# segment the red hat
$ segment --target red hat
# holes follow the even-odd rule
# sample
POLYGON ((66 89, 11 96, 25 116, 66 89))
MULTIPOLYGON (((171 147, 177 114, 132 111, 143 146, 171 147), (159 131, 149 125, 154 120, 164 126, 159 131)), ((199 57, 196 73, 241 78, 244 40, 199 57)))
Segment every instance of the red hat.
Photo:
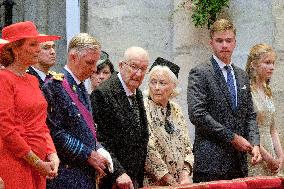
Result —
POLYGON ((52 41, 57 40, 61 38, 60 36, 49 35, 41 34, 37 31, 36 27, 33 22, 29 21, 25 21, 27 22, 19 22, 8 26, 3 28, 2 31, 2 39, 12 42, 22 39, 31 38, 37 38, 39 41, 40 42, 52 41))

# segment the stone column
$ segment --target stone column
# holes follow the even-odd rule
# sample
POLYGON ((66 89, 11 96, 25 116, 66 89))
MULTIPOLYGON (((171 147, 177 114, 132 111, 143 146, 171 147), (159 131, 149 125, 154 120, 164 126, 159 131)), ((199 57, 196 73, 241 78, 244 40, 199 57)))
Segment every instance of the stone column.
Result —
POLYGON ((54 70, 61 71, 63 67, 66 63, 67 42, 66 37, 66 0, 57 1, 51 0, 45 0, 43 1, 47 1, 46 6, 47 13, 46 26, 46 33, 61 36, 61 39, 55 42, 56 44, 57 59, 57 63, 52 69, 54 70))
POLYGON ((237 30, 237 45, 233 55, 233 63, 244 69, 245 67, 249 50, 252 46, 258 43, 265 43, 272 44, 273 38, 274 25, 272 21, 271 8, 271 1, 261 0, 248 1, 238 0, 230 1, 230 7, 228 13, 232 21, 235 25, 237 30))
POLYGON ((37 0, 39 1, 31 0, 14 0, 16 4, 13 9, 13 23, 25 21, 33 21, 36 25, 39 32, 49 34, 58 35, 62 36, 62 39, 56 42, 57 50, 57 65, 51 69, 57 70, 61 70, 63 65, 65 64, 66 56, 66 36, 65 38, 66 32, 66 26, 65 22, 66 18, 66 13, 65 0, 61 1, 47 0, 37 0))
POLYGON ((180 66, 181 68, 179 75, 180 86, 180 94, 178 97, 178 102, 182 107, 184 115, 188 123, 190 131, 190 136, 192 141, 194 138, 194 128, 190 121, 188 117, 187 92, 188 80, 188 76, 190 69, 205 61, 209 60, 211 53, 210 48, 208 44, 209 40, 209 33, 207 27, 201 28, 196 28, 193 23, 191 16, 192 12, 189 10, 179 9, 178 6, 183 0, 175 0, 174 2, 175 8, 174 6, 175 11, 173 15, 174 28, 173 33, 173 50, 174 62, 180 66))
POLYGON ((152 63, 156 57, 161 56, 172 61, 172 41, 173 27, 170 18, 172 7, 172 0, 156 1, 138 1, 128 0, 124 1, 120 0, 109 1, 99 0, 94 1, 88 1, 88 21, 87 31, 97 37, 100 42, 101 42, 103 50, 109 53, 111 61, 115 63, 117 69, 117 62, 121 59, 126 48, 133 46, 141 46, 149 51, 151 62, 152 63))
POLYGON ((275 25, 275 31, 273 37, 273 44, 272 44, 275 49, 277 53, 278 57, 272 82, 271 84, 274 90, 275 101, 277 113, 276 119, 276 123, 282 144, 283 149, 284 147, 284 126, 283 122, 284 118, 284 87, 283 83, 284 79, 284 45, 284 0, 273 0, 272 3, 272 13, 273 21, 275 25))

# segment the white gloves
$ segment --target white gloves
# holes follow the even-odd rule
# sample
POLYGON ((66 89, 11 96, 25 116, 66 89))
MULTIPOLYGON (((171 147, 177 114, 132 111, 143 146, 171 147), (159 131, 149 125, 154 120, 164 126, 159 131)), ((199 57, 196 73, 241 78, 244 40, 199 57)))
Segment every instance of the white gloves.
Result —
POLYGON ((99 148, 97 151, 98 153, 107 159, 109 163, 108 168, 109 172, 112 173, 113 173, 114 169, 113 166, 113 162, 111 157, 108 151, 107 151, 103 148, 99 148))

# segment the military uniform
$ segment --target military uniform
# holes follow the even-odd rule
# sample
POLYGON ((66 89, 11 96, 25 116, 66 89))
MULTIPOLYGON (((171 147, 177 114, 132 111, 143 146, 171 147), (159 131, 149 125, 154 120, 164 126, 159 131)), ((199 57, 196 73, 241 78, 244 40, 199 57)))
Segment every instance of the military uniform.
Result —
POLYGON ((97 142, 87 123, 82 116, 80 111, 67 92, 63 86, 63 79, 66 79, 72 89, 78 96, 80 101, 87 106, 86 108, 90 110, 90 104, 86 91, 82 91, 71 75, 67 70, 64 70, 64 77, 58 74, 43 85, 42 89, 43 91, 49 106, 48 111, 48 118, 51 120, 48 124, 52 136, 61 162, 59 168, 59 175, 54 179, 48 181, 47 188, 51 188, 86 189, 91 189, 95 188, 95 178, 96 174, 94 168, 88 165, 87 160, 93 150, 96 149, 97 142))
POLYGON ((45 79, 42 79, 38 73, 34 68, 30 66, 26 72, 30 74, 35 76, 38 80, 39 82, 40 87, 41 89, 43 85, 47 80, 55 75, 57 75, 59 74, 53 71, 48 71, 48 73, 45 77, 45 79))

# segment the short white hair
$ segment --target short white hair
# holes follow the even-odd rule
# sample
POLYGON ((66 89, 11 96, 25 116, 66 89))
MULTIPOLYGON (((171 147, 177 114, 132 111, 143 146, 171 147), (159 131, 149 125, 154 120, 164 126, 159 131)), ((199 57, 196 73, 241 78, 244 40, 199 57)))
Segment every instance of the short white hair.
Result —
POLYGON ((144 49, 140 47, 134 46, 127 48, 124 54, 123 61, 127 61, 126 62, 134 58, 140 57, 138 58, 141 59, 149 60, 149 56, 147 51, 144 49))
POLYGON ((168 68, 170 67, 158 65, 156 66, 155 66, 150 70, 147 81, 147 88, 144 92, 143 91, 144 95, 149 96, 149 86, 151 78, 152 75, 157 72, 162 72, 167 75, 169 79, 172 84, 174 84, 175 87, 174 88, 171 97, 170 95, 170 99, 175 97, 179 95, 179 91, 177 87, 178 83, 178 79, 174 73, 168 68))

